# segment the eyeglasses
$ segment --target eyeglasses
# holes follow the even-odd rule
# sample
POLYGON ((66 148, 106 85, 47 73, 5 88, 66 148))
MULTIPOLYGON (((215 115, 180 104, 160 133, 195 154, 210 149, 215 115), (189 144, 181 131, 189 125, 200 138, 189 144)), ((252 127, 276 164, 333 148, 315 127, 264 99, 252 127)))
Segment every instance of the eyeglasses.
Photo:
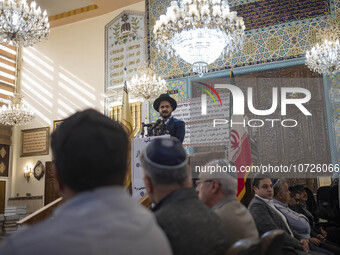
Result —
POLYGON ((195 181, 195 185, 198 186, 202 183, 210 182, 214 181, 211 179, 207 179, 209 180, 197 180, 195 181))

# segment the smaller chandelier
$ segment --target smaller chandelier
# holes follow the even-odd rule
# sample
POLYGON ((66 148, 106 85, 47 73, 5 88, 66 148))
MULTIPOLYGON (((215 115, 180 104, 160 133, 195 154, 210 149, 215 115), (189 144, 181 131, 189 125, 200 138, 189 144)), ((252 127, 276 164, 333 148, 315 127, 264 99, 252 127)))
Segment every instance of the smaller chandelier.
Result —
POLYGON ((49 25, 46 10, 42 13, 40 7, 36 8, 36 3, 33 1, 29 7, 25 0, 18 1, 14 0, 0 0, 0 37, 1 43, 3 43, 17 47, 22 46, 32 46, 35 44, 48 37, 49 33, 49 25))
POLYGON ((167 10, 166 15, 161 15, 159 20, 157 20, 153 30, 156 46, 158 50, 164 53, 169 57, 176 56, 193 65, 193 71, 201 75, 208 71, 208 65, 212 63, 222 54, 228 54, 230 55, 240 49, 244 39, 244 32, 245 28, 243 18, 237 16, 236 12, 230 12, 229 6, 226 1, 216 0, 181 0, 179 6, 177 1, 172 1, 170 6, 167 10))
POLYGON ((138 74, 132 77, 128 84, 129 93, 136 98, 142 98, 147 101, 157 98, 161 94, 166 93, 167 87, 165 80, 160 77, 156 75, 153 65, 146 65, 140 66, 137 70, 138 74))
POLYGON ((8 106, 5 105, 0 108, 0 123, 6 125, 14 126, 19 125, 24 125, 30 123, 34 118, 34 113, 27 107, 22 103, 22 100, 23 96, 17 93, 14 93, 14 95, 9 97, 10 102, 8 106))
POLYGON ((311 50, 306 52, 306 64, 312 71, 317 72, 321 74, 334 75, 340 71, 340 48, 339 39, 340 32, 339 34, 339 29, 335 28, 326 29, 320 33, 323 39, 323 43, 319 44, 311 48, 311 50))

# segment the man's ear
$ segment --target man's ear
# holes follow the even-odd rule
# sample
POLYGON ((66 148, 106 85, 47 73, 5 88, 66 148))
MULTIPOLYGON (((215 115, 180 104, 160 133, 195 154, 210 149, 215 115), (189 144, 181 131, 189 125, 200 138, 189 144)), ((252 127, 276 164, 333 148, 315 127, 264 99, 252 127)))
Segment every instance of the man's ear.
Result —
POLYGON ((211 190, 213 194, 215 194, 219 192, 221 185, 217 180, 213 180, 211 184, 212 185, 211 188, 212 186, 211 190))
POLYGON ((258 190, 259 189, 255 186, 253 186, 253 189, 256 194, 258 190))
POLYGON ((145 174, 143 178, 145 185, 146 189, 148 193, 148 194, 152 194, 154 189, 154 186, 152 182, 151 178, 146 175, 145 174))
POLYGON ((278 192, 274 198, 278 198, 280 201, 282 199, 282 195, 281 192, 278 192))

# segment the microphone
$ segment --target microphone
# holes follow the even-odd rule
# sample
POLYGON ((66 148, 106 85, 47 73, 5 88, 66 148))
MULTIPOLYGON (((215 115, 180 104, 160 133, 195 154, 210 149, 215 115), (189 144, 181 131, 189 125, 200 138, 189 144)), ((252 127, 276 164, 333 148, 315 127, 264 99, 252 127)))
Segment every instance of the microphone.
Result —
POLYGON ((166 119, 158 119, 155 124, 153 128, 154 132, 154 135, 157 136, 163 135, 168 133, 167 127, 165 123, 166 119))

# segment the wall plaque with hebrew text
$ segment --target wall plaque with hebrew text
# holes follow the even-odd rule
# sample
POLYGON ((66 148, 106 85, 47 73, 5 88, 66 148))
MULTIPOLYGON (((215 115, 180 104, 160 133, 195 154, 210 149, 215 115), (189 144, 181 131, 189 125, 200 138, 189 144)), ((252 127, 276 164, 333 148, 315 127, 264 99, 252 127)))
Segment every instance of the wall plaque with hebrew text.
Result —
POLYGON ((24 130, 21 131, 21 150, 20 157, 30 156, 47 155, 49 154, 49 140, 50 128, 48 127, 43 127, 45 128, 40 128, 24 130))
POLYGON ((123 86, 124 80, 129 81, 137 72, 137 68, 144 63, 146 59, 145 54, 145 26, 144 13, 132 11, 124 11, 105 26, 105 92, 109 93, 115 90, 115 89, 123 86), (125 75, 125 67, 126 69, 126 78, 125 75))

